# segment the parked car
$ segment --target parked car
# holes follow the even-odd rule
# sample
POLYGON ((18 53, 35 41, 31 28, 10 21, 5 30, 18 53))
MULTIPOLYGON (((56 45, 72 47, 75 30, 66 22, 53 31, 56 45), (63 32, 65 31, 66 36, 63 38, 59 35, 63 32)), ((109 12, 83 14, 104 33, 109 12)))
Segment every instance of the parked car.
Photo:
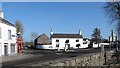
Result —
POLYGON ((25 51, 27 49, 29 48, 26 46, 24 46, 25 51))

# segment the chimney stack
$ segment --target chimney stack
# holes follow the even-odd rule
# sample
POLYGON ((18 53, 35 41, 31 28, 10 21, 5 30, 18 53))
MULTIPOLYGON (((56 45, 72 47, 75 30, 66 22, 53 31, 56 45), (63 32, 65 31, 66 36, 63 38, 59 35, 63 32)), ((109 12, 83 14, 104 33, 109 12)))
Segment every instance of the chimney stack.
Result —
POLYGON ((0 0, 0 17, 3 18, 4 18, 4 13, 2 11, 2 0, 0 0))
POLYGON ((0 12, 0 17, 3 18, 4 18, 4 14, 1 10, 0 12))
POLYGON ((50 35, 53 35, 53 30, 51 29, 50 35))
POLYGON ((79 35, 82 35, 81 30, 79 30, 79 35))

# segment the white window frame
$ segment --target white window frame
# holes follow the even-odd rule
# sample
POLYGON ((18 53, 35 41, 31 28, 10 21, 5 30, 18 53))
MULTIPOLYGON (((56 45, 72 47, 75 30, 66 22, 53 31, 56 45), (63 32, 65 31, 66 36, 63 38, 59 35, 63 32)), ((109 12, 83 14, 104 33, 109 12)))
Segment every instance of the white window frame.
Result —
POLYGON ((8 31, 8 40, 11 40, 12 38, 11 34, 12 36, 11 31, 12 30, 9 30, 8 31), (9 32, 10 31, 10 34, 9 32))

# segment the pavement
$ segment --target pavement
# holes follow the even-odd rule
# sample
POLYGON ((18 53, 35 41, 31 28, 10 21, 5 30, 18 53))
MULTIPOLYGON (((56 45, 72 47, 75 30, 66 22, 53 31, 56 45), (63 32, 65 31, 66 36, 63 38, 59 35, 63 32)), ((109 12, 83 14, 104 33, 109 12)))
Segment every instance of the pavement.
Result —
POLYGON ((17 54, 5 56, 0 57, 1 59, 2 57, 2 62, 10 62, 18 60, 30 58, 34 56, 35 55, 30 54, 26 54, 22 53, 21 54, 17 54))

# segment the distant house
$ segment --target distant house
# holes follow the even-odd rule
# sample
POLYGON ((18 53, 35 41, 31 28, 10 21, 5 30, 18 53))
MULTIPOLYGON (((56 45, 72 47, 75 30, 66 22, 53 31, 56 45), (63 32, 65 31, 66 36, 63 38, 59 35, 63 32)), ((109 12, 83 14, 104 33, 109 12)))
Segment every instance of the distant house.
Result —
MULTIPOLYGON (((44 45, 46 44, 42 45, 37 45, 37 48, 43 49, 41 48, 46 49, 69 49, 82 48, 87 48, 88 46, 89 45, 84 45, 83 42, 83 37, 80 30, 79 33, 75 34, 63 34, 57 33, 53 33, 53 32, 51 29, 50 38, 52 44, 50 45, 44 45)), ((41 40, 43 39, 42 37, 41 40)), ((87 44, 87 43, 86 42, 86 44, 87 44)))
POLYGON ((35 39, 35 45, 46 45, 50 44, 50 39, 47 35, 43 34, 39 36, 35 39))
POLYGON ((67 34, 53 33, 51 30, 51 35, 52 45, 54 49, 66 49, 64 48, 69 49, 80 48, 84 48, 83 43, 83 37, 80 30, 78 34, 67 34))
POLYGON ((52 47, 50 38, 47 36, 47 35, 43 34, 39 36, 35 39, 35 48, 40 49, 54 49, 52 47))
POLYGON ((88 46, 89 48, 90 41, 91 40, 87 38, 83 38, 83 44, 84 46, 88 46))
POLYGON ((12 24, 6 20, 4 19, 3 12, 0 11, 0 56, 5 55, 13 54, 17 53, 17 49, 16 38, 17 38, 16 31, 16 27, 12 24))

